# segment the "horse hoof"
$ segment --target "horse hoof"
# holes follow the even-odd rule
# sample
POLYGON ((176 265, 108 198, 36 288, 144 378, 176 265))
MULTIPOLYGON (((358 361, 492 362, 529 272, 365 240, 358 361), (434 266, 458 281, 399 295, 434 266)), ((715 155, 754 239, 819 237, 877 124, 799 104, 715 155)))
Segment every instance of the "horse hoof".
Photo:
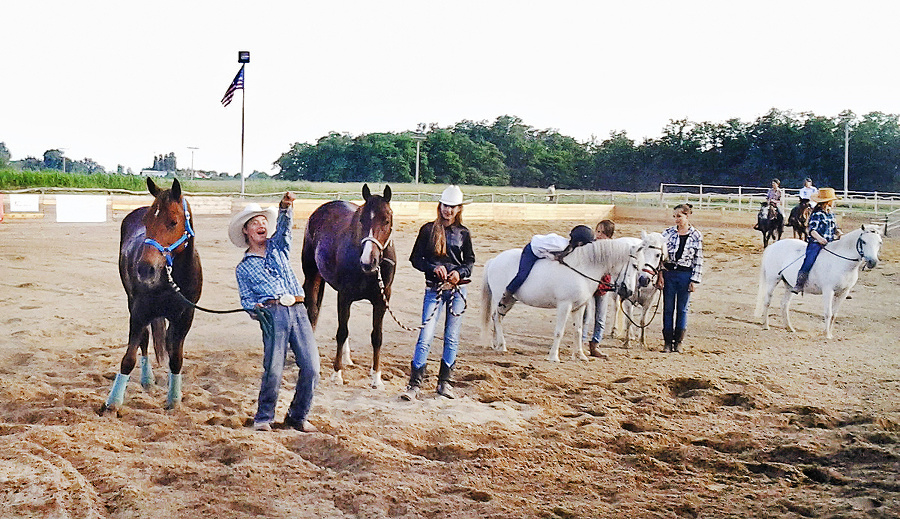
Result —
POLYGON ((341 371, 336 371, 332 374, 331 379, 331 381, 336 384, 338 385, 342 385, 345 383, 344 382, 341 371))
POLYGON ((547 360, 550 362, 559 363, 560 363, 560 361, 559 357, 549 356, 547 360))

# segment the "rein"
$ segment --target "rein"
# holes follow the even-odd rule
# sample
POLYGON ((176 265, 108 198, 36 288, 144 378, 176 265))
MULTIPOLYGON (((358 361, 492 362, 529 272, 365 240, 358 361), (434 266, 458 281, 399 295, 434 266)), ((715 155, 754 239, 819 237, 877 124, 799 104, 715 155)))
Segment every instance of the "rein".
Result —
MULTIPOLYGON (((403 330, 416 332, 421 329, 434 317, 440 305, 437 305, 429 316, 425 319, 421 325, 415 328, 409 327, 400 322, 394 314, 389 304, 384 290, 385 286, 381 274, 380 267, 377 271, 377 279, 382 298, 389 313, 393 319, 403 330)), ((458 293, 464 302, 464 307, 462 311, 458 313, 452 311, 452 304, 448 306, 448 314, 455 316, 461 316, 467 308, 467 301, 459 289, 459 285, 451 285, 447 289, 448 283, 443 283, 437 290, 436 298, 439 302, 442 292, 448 291, 458 293)), ((393 264, 392 260, 384 259, 383 261, 388 262, 393 264)))
POLYGON ((835 256, 848 261, 855 262, 865 259, 863 248, 863 234, 861 234, 857 240, 856 245, 856 250, 859 255, 859 258, 849 258, 827 249, 826 247, 823 247, 823 250, 835 256))
POLYGON ((216 314, 226 314, 246 311, 244 308, 239 308, 228 310, 217 310, 204 308, 189 300, 181 291, 175 282, 172 276, 172 266, 167 264, 166 269, 169 284, 180 299, 187 305, 201 311, 216 314))
POLYGON ((165 257, 169 270, 173 263, 172 252, 187 241, 196 235, 190 224, 190 214, 188 208, 186 199, 183 198, 183 206, 185 221, 185 230, 182 236, 173 243, 166 247, 164 247, 155 240, 151 238, 146 238, 143 244, 153 246, 165 257))
MULTIPOLYGON (((557 261, 564 266, 570 269, 574 272, 585 278, 598 284, 602 284, 602 281, 594 278, 584 273, 573 267, 564 261, 563 258, 559 258, 557 261)), ((617 276, 616 281, 612 285, 613 289, 617 291, 619 287, 623 284, 624 273, 627 268, 621 271, 617 276)), ((632 259, 637 259, 633 253, 628 256, 632 259)), ((645 266, 649 266, 646 263, 645 266)), ((653 268, 652 266, 649 268, 653 268)))

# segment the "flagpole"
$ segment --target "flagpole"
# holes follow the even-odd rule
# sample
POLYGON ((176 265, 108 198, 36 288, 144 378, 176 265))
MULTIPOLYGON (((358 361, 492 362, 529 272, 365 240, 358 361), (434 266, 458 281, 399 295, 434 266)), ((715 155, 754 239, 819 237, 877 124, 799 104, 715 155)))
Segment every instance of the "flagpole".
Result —
POLYGON ((246 88, 246 77, 244 76, 244 86, 242 94, 242 121, 241 144, 241 198, 243 198, 245 193, 244 166, 244 136, 245 114, 246 88))

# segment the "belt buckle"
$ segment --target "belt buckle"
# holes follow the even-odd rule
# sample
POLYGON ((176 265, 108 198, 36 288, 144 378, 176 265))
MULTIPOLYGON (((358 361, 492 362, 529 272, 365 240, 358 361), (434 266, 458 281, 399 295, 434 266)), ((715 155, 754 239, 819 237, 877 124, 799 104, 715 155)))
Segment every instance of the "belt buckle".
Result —
POLYGON ((296 302, 296 297, 292 294, 284 294, 279 297, 279 303, 284 306, 293 306, 296 302))

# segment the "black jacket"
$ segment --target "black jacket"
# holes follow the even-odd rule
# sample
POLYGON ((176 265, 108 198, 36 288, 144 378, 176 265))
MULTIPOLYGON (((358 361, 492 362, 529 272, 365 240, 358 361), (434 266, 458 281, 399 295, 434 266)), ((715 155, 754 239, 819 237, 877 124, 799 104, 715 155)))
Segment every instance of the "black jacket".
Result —
POLYGON ((442 264, 448 272, 457 271, 461 279, 465 279, 471 276, 475 258, 469 231, 465 226, 455 225, 445 228, 445 235, 447 247, 447 255, 439 257, 435 255, 431 235, 434 222, 429 222, 421 227, 410 255, 410 260, 414 268, 424 273, 427 282, 434 283, 440 281, 434 273, 435 268, 442 264))

